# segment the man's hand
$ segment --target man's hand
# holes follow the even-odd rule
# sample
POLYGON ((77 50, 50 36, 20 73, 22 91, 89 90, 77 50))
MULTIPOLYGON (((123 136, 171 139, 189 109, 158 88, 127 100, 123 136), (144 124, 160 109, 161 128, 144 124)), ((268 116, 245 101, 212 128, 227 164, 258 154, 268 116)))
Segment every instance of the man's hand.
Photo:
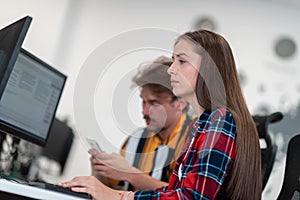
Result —
POLYGON ((88 152, 92 155, 90 159, 92 168, 92 175, 96 176, 97 178, 102 177, 104 177, 116 180, 121 180, 128 181, 129 177, 130 176, 139 173, 144 173, 142 172, 136 168, 130 165, 125 158, 118 154, 112 153, 114 154, 108 154, 103 152, 99 152, 93 149, 92 149, 88 152))

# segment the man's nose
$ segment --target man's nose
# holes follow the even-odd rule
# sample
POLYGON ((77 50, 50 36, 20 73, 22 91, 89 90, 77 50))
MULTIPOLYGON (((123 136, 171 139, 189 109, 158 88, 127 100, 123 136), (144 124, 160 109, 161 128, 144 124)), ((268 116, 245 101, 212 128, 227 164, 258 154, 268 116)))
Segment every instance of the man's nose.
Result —
POLYGON ((147 103, 146 102, 143 106, 143 110, 142 111, 143 115, 149 115, 150 113, 149 114, 151 105, 147 103))

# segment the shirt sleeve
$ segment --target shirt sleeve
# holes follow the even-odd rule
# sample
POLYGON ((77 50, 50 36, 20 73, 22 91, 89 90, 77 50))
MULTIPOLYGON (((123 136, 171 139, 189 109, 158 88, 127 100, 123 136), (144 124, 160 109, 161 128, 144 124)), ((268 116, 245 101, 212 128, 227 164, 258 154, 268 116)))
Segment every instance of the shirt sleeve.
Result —
POLYGON ((135 194, 135 199, 138 200, 154 199, 165 200, 190 199, 215 199, 231 168, 235 157, 236 150, 235 143, 236 129, 234 120, 232 115, 229 110, 225 109, 218 109, 212 113, 210 115, 205 122, 202 122, 198 129, 198 133, 193 144, 182 169, 182 179, 179 181, 177 172, 179 163, 178 163, 170 182, 169 187, 165 187, 154 191, 137 191, 135 194))

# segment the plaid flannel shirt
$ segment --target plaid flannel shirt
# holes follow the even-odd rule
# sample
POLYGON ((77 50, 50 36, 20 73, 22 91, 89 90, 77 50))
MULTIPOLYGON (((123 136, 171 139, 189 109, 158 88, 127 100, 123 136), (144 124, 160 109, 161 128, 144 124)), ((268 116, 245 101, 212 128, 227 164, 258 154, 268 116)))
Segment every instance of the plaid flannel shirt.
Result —
POLYGON ((236 146, 235 142, 236 132, 236 127, 234 119, 229 110, 224 108, 220 108, 213 111, 213 112, 206 111, 196 120, 196 132, 194 135, 194 143, 190 137, 186 143, 183 151, 181 155, 178 159, 170 181, 169 186, 164 187, 153 191, 136 191, 134 198, 136 200, 142 200, 151 199, 155 200, 200 199, 226 199, 226 194, 222 189, 223 183, 228 181, 227 178, 234 161, 236 153, 236 146), (182 172, 178 173, 180 164, 182 172), (180 179, 178 174, 182 174, 180 179))

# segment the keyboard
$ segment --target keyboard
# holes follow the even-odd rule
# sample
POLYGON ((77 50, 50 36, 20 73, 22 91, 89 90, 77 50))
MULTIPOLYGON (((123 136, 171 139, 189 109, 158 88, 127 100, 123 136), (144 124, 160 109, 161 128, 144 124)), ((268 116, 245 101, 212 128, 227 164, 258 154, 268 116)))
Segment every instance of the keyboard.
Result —
POLYGON ((92 199, 91 195, 90 195, 86 193, 75 192, 73 191, 69 188, 65 188, 61 186, 49 183, 43 182, 39 182, 31 181, 27 183, 30 186, 41 188, 49 190, 66 194, 71 195, 82 198, 88 199, 92 199))

